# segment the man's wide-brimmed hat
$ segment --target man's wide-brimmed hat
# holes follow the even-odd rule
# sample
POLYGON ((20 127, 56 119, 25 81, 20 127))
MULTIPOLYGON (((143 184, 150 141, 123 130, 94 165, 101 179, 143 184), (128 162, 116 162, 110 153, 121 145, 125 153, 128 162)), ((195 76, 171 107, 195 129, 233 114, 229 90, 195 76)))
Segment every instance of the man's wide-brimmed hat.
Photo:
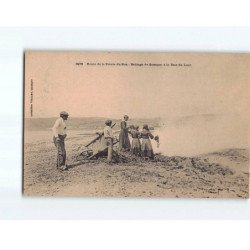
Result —
POLYGON ((112 124, 112 120, 107 120, 106 119, 105 124, 108 125, 112 124))
POLYGON ((61 111, 60 114, 61 117, 62 115, 65 116, 69 116, 69 114, 65 111, 61 111))

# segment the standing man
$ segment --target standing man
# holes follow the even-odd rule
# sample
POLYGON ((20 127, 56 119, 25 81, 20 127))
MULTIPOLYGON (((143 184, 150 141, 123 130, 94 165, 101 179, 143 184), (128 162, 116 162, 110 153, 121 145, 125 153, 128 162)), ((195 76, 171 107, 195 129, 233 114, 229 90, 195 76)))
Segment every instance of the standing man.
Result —
POLYGON ((113 150, 113 143, 114 137, 113 132, 111 127, 112 123, 112 121, 111 120, 107 120, 105 123, 106 126, 104 128, 104 137, 106 141, 106 145, 108 146, 108 153, 107 162, 110 163, 112 162, 113 150))
POLYGON ((61 171, 67 170, 67 167, 65 163, 66 161, 66 154, 65 145, 64 141, 67 135, 66 120, 67 120, 69 115, 67 112, 64 111, 60 112, 60 116, 56 121, 52 129, 54 137, 53 138, 54 143, 57 148, 57 169, 63 170, 61 171))
POLYGON ((129 151, 131 147, 129 138, 128 133, 129 127, 128 129, 127 122, 129 119, 130 118, 126 115, 125 114, 124 119, 121 123, 121 130, 119 136, 119 149, 122 151, 129 151))

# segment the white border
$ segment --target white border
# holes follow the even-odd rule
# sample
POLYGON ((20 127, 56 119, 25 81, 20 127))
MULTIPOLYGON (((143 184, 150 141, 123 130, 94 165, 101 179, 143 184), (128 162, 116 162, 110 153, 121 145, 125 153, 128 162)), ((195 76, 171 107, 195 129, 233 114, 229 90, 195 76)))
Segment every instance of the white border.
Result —
POLYGON ((144 221, 141 222, 135 221, 61 221, 57 222, 53 221, 12 221, 6 222, 1 222, 0 229, 1 238, 0 245, 1 249, 34 249, 38 250, 51 249, 114 249, 118 250, 137 249, 149 250, 156 249, 187 249, 198 250, 225 249, 229 250, 242 249, 246 249, 249 244, 249 222, 239 221, 227 221, 223 222, 213 221, 144 221))
POLYGON ((0 25, 9 26, 72 26, 143 26, 166 26, 164 25, 178 26, 245 26, 250 24, 249 19, 249 0, 208 0, 137 0, 128 0, 124 1, 120 0, 70 0, 72 1, 64 0, 45 0, 41 1, 25 0, 20 1, 16 0, 0 1, 0 25))
POLYGON ((23 70, 23 50, 28 49, 112 50, 135 51, 149 50, 154 51, 225 51, 250 52, 250 28, 244 28, 1 28, 0 33, 0 65, 1 69, 0 80, 1 85, 0 98, 0 176, 0 218, 5 219, 250 219, 250 200, 226 200, 172 199, 111 199, 67 198, 29 198, 21 196, 21 178, 22 174, 21 167, 22 154, 21 150, 22 138, 22 92, 23 70))

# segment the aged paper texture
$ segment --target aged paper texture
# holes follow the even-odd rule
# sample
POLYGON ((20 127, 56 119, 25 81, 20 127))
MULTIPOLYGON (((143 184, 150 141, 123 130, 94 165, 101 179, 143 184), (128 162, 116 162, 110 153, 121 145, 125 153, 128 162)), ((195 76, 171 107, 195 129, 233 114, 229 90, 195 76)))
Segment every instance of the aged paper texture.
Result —
POLYGON ((185 53, 153 52, 81 52, 25 51, 24 108, 24 138, 23 195, 39 196, 139 197, 222 198, 249 198, 249 101, 250 55, 242 53, 185 53))

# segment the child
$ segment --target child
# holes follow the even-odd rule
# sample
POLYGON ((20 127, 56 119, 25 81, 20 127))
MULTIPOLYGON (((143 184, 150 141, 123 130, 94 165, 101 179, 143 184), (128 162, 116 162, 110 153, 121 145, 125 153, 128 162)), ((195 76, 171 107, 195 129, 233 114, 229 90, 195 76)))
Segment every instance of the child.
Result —
POLYGON ((134 155, 139 156, 140 154, 140 150, 141 152, 140 148, 141 146, 140 141, 140 137, 139 126, 131 126, 131 130, 130 133, 132 137, 131 149, 131 153, 134 155))
POLYGON ((141 140, 142 138, 141 147, 141 153, 144 158, 147 159, 147 158, 154 159, 154 154, 152 146, 150 139, 153 139, 154 137, 150 131, 147 124, 145 124, 144 126, 143 124, 143 129, 140 134, 141 140))

